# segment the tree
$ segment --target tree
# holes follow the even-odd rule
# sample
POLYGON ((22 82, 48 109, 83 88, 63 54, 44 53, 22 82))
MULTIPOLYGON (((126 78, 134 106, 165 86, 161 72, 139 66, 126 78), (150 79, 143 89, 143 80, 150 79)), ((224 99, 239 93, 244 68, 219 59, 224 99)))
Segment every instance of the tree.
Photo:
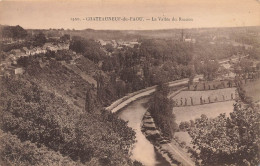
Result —
POLYGON ((143 71, 144 75, 145 86, 150 86, 151 84, 151 76, 149 64, 146 62, 145 62, 143 67, 143 71))
POLYGON ((109 52, 112 53, 114 50, 114 48, 111 43, 109 43, 105 45, 105 49, 109 52))
POLYGON ((190 130, 188 129, 192 126, 191 125, 190 123, 186 121, 187 122, 182 122, 179 124, 179 128, 181 131, 190 130))
POLYGON ((84 56, 85 57, 96 63, 97 63, 103 58, 105 54, 103 50, 101 50, 99 44, 93 40, 90 40, 84 39, 80 37, 73 37, 73 39, 71 43, 69 48, 77 53, 82 53, 84 56))
POLYGON ((253 63, 251 60, 247 59, 243 59, 238 63, 237 67, 242 70, 240 71, 244 79, 247 79, 251 71, 253 63))
POLYGON ((17 60, 17 64, 22 67, 27 67, 30 63, 30 58, 28 57, 21 57, 17 60))
POLYGON ((84 53, 85 52, 85 48, 84 44, 85 46, 83 39, 74 39, 71 43, 69 47, 69 48, 77 53, 84 53))
POLYGON ((102 72, 98 72, 96 76, 97 86, 97 97, 99 101, 102 101, 104 92, 104 78, 101 73, 102 72))
POLYGON ((219 65, 217 61, 215 60, 206 60, 202 63, 199 63, 199 69, 198 73, 202 73, 203 74, 205 79, 211 81, 209 80, 213 80, 217 75, 217 72, 219 68, 219 65))
POLYGON ((60 37, 60 39, 62 42, 66 42, 70 40, 70 35, 68 34, 64 34, 64 35, 60 37))
POLYGON ((148 110, 153 118, 157 127, 160 129, 164 136, 165 136, 169 138, 173 138, 174 133, 177 129, 178 126, 177 125, 175 122, 175 116, 172 112, 173 108, 173 101, 169 99, 168 98, 167 96, 169 92, 168 86, 165 84, 161 84, 159 85, 158 85, 157 89, 153 96, 149 101, 149 106, 148 110))
POLYGON ((47 40, 45 34, 43 34, 42 32, 38 34, 34 37, 33 45, 36 46, 43 46, 45 44, 47 40))
POLYGON ((225 114, 222 114, 216 118, 213 119, 209 119, 205 116, 201 117, 202 118, 196 120, 194 128, 191 128, 190 134, 192 138, 192 143, 196 146, 199 153, 197 160, 202 160, 201 165, 246 165, 246 163, 250 163, 252 165, 258 165, 260 162, 260 156, 259 152, 260 144, 260 112, 259 108, 255 108, 244 106, 243 107, 238 103, 234 105, 234 112, 230 113, 230 117, 226 117, 225 114))
POLYGON ((103 61, 102 66, 102 70, 105 71, 111 72, 114 68, 113 63, 112 59, 113 60, 111 57, 108 57, 103 61))
POLYGON ((93 96, 94 98, 94 96, 91 90, 92 89, 88 89, 86 93, 85 104, 85 111, 88 112, 94 112, 95 107, 94 102, 93 96))

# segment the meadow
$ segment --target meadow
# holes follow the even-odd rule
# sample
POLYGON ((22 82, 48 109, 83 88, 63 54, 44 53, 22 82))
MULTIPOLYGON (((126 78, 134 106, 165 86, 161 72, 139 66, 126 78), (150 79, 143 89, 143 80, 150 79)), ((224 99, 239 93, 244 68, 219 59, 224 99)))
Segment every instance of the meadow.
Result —
POLYGON ((204 114, 209 118, 214 118, 218 116, 218 115, 222 113, 226 113, 227 116, 229 116, 229 113, 233 111, 233 104, 236 102, 233 100, 230 101, 220 102, 208 104, 192 106, 180 107, 174 107, 173 110, 174 115, 175 113, 176 119, 176 123, 180 124, 180 122, 195 120, 196 118, 200 118, 201 115, 204 114))

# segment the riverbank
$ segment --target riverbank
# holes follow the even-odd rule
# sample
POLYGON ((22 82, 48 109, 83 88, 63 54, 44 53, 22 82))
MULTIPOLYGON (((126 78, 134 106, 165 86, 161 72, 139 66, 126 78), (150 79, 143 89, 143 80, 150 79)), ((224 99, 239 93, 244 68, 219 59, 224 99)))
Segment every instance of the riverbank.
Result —
MULTIPOLYGON (((131 93, 119 99, 114 102, 109 106, 105 108, 108 111, 115 113, 119 111, 134 101, 143 97, 144 97, 148 96, 155 92, 157 86, 153 86, 131 93)), ((179 86, 181 87, 186 85, 188 84, 188 80, 186 77, 185 79, 173 81, 168 83, 168 86, 171 88, 175 88, 179 86)), ((199 75, 194 78, 194 81, 197 81, 203 76, 199 75)))
MULTIPOLYGON (((162 136, 161 132, 159 130, 156 126, 153 119, 148 111, 147 110, 142 119, 141 129, 146 138, 153 144, 155 148, 165 159, 167 161, 173 166, 186 165, 190 166, 194 166, 195 164, 190 158, 189 154, 186 152, 182 150, 184 149, 180 147, 176 141, 172 140, 168 140, 162 136)), ((186 89, 187 88, 183 88, 176 91, 173 93, 171 93, 171 96, 174 96, 178 94, 182 91, 186 89)))
POLYGON ((142 125, 141 129, 146 138, 153 144, 155 148, 161 155, 166 161, 168 161, 171 166, 176 166, 180 165, 180 162, 179 162, 173 158, 169 152, 162 148, 161 144, 163 144, 170 141, 164 139, 161 135, 159 131, 156 127, 152 117, 151 116, 149 112, 146 112, 144 116, 142 121, 142 125))
POLYGON ((142 120, 147 109, 146 104, 149 99, 144 97, 143 99, 139 99, 126 106, 125 108, 117 113, 117 116, 122 119, 126 121, 128 121, 128 126, 130 127, 135 131, 136 135, 136 141, 131 150, 131 159, 134 160, 141 162, 143 165, 150 166, 170 166, 170 164, 166 161, 164 157, 162 157, 160 153, 155 149, 153 144, 148 140, 142 132, 141 130, 142 120))

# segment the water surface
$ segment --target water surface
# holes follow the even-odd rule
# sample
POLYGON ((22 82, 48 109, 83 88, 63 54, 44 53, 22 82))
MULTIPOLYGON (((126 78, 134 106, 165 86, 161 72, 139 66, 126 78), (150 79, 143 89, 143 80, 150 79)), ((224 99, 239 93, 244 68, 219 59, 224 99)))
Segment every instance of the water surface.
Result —
POLYGON ((119 112, 118 116, 122 119, 126 121, 128 121, 128 126, 134 129, 136 133, 136 138, 137 142, 134 145, 134 147, 132 151, 132 159, 135 160, 142 162, 144 165, 149 166, 168 166, 169 164, 154 148, 153 144, 150 143, 146 138, 141 131, 141 122, 144 115, 147 109, 144 105, 147 102, 148 98, 144 98, 133 102, 119 112))

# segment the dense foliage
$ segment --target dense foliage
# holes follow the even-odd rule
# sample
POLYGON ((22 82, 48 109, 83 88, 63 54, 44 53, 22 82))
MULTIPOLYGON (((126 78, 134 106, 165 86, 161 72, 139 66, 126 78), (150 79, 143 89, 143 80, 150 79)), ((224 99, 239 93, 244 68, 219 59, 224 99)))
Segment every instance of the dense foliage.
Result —
POLYGON ((149 106, 148 110, 153 118, 157 127, 158 127, 165 137, 172 138, 173 138, 174 133, 177 129, 178 125, 175 122, 175 116, 172 112, 173 108, 173 102, 167 96, 167 95, 169 92, 168 86, 164 84, 160 84, 157 88, 156 92, 154 93, 152 97, 149 101, 149 106))
POLYGON ((195 64, 197 73, 202 74, 203 74, 204 78, 205 79, 209 81, 211 81, 217 77, 218 75, 219 66, 220 66, 218 62, 216 60, 212 60, 206 59, 205 61, 201 62, 196 62, 195 64))
MULTIPOLYGON (((73 109, 61 98, 52 93, 44 91, 32 81, 28 81, 25 74, 25 76, 18 78, 6 78, 1 80, 1 86, 4 90, 1 91, 1 96, 0 100, 1 108, 1 129, 5 132, 9 132, 14 135, 21 141, 30 141, 26 144, 32 143, 38 146, 45 146, 50 149, 46 153, 50 154, 55 152, 59 152, 64 156, 66 156, 75 161, 92 165, 102 165, 101 163, 108 165, 131 165, 128 152, 131 146, 134 142, 135 134, 133 130, 127 127, 127 123, 117 118, 117 116, 109 113, 95 114, 91 114, 87 112, 79 112, 73 109)), ((9 153, 10 148, 4 148, 2 154, 9 153)), ((25 153, 26 157, 32 162, 31 155, 25 153)), ((1 141, 6 141, 6 137, 1 137, 1 141)), ((18 146, 19 142, 18 140, 17 144, 8 144, 8 145, 18 146)), ((7 161, 6 155, 2 155, 7 161)), ((24 148, 23 145, 19 145, 22 149, 24 148)), ((32 148, 30 153, 35 152, 32 148)), ((44 162, 38 165, 45 165, 44 162)), ((41 162, 42 160, 37 161, 41 162)))
POLYGON ((7 38, 20 39, 24 39, 27 35, 27 31, 22 28, 22 27, 18 25, 16 26, 6 26, 0 27, 0 37, 7 38))
POLYGON ((42 144, 40 148, 36 144, 29 141, 21 142, 19 138, 16 136, 9 133, 3 133, 1 130, 0 135, 1 133, 0 146, 0 163, 4 165, 18 165, 22 166, 35 165, 39 166, 44 165, 60 165, 58 164, 65 165, 83 165, 75 162, 70 159, 71 158, 65 157, 63 157, 59 152, 51 151, 46 147, 42 144))
POLYGON ((260 147, 260 124, 259 126, 260 118, 260 112, 259 108, 244 107, 237 103, 234 106, 234 112, 230 113, 230 117, 226 117, 225 114, 222 114, 216 118, 212 119, 208 119, 205 115, 195 121, 195 127, 191 128, 189 133, 192 138, 192 142, 196 147, 199 154, 197 159, 201 162, 202 165, 259 165, 260 161, 259 149, 260 147))
POLYGON ((47 41, 47 39, 45 35, 46 34, 40 33, 36 35, 35 35, 33 39, 33 46, 38 46, 42 47, 47 41))
POLYGON ((93 40, 84 39, 79 37, 74 37, 71 44, 70 45, 70 49, 76 52, 76 53, 80 53, 82 54, 89 59, 96 63, 100 61, 104 55, 105 54, 103 50, 101 50, 99 44, 97 43, 93 40))

